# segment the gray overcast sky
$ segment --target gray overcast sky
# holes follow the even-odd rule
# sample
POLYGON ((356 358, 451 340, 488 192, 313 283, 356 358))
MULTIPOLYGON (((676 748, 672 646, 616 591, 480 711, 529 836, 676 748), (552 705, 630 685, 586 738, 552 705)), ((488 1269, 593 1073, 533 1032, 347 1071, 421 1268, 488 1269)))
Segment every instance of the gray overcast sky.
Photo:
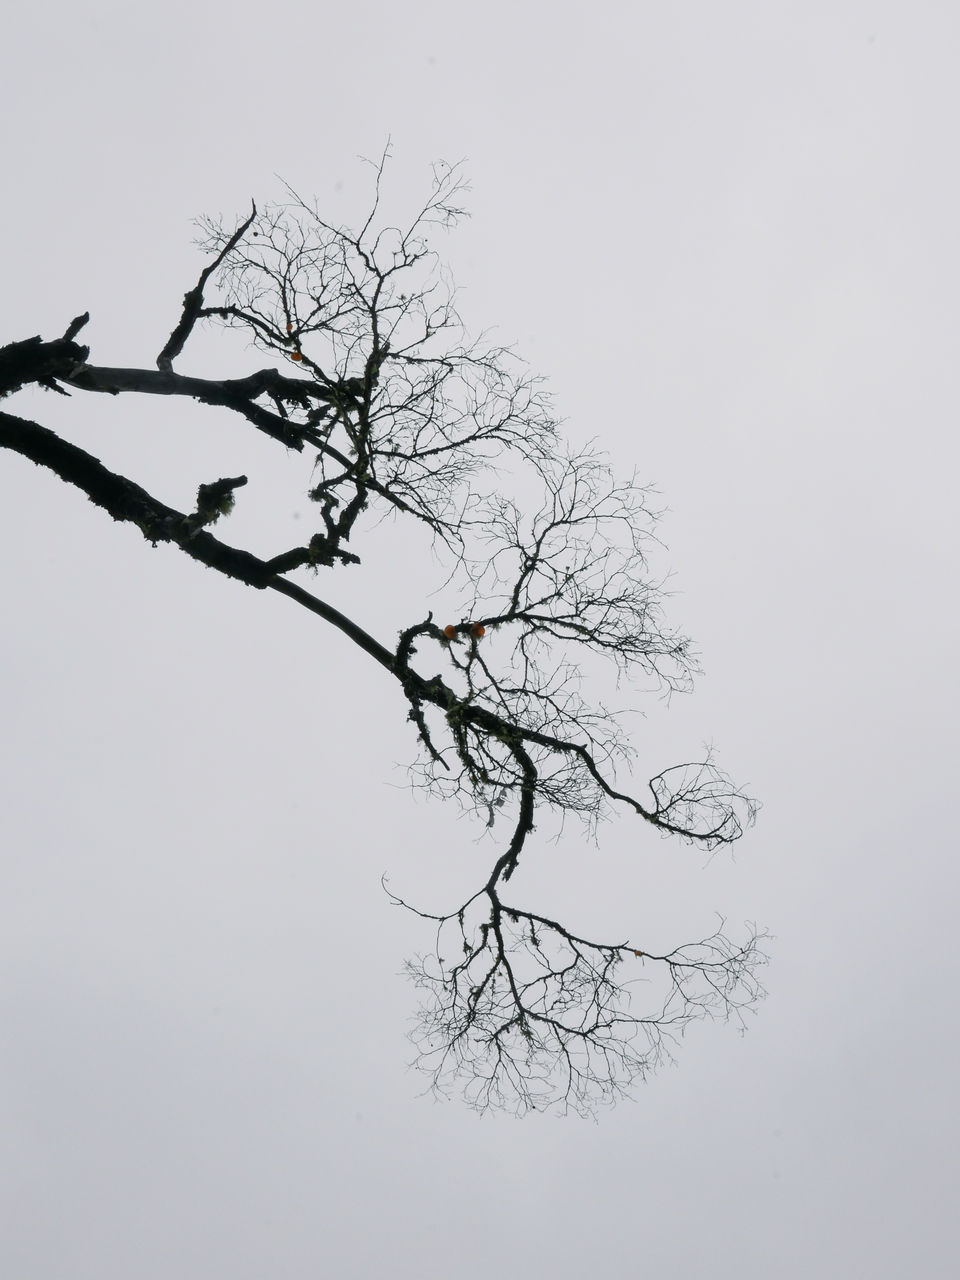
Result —
MULTIPOLYGON (((675 622, 696 638, 707 670, 695 694, 636 721, 641 778, 714 740, 723 764, 765 802, 756 830, 713 862, 618 819, 592 848, 574 832, 531 857, 526 883, 592 927, 689 939, 710 931, 716 911, 774 932, 768 998, 744 1038, 719 1024, 695 1027, 677 1061, 596 1125, 573 1119, 486 1117, 419 1097, 404 1035, 415 1001, 399 967, 427 939, 383 897, 379 877, 425 902, 490 858, 472 825, 404 790, 412 737, 389 683, 334 632, 143 540, 16 456, 1 456, 0 903, 0 1273, 18 1280, 479 1276, 882 1277, 955 1275, 957 1013, 955 995, 957 621, 955 507, 960 191, 955 174, 960 10, 951 3, 460 4, 169 4, 18 5, 3 19, 3 341, 58 333, 85 308, 96 363, 151 365, 200 266, 189 219, 280 196, 279 175, 340 218, 362 207, 367 157, 394 138, 389 184, 398 201, 423 195, 430 160, 467 158, 473 219, 440 248, 461 286, 461 313, 475 330, 494 325, 548 378, 575 441, 592 437, 663 493, 675 622)), ((37 417, 179 506, 203 479, 250 473, 229 537, 264 552, 306 516, 302 480, 272 448, 201 406, 28 394, 4 406, 37 417)), ((384 640, 424 610, 432 575, 403 557, 317 585, 384 640)), ((208 334, 187 350, 182 371, 228 374, 254 367, 240 341, 208 334)))

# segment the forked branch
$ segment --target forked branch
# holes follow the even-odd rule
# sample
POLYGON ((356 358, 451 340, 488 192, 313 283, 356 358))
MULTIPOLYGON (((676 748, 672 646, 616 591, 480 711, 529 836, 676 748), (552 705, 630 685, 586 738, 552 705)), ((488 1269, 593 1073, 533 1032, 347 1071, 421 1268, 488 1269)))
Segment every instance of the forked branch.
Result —
POLYGON ((134 523, 150 543, 170 542, 194 560, 259 590, 272 589, 336 628, 392 676, 423 753, 414 775, 428 791, 457 800, 505 835, 474 893, 452 912, 433 914, 390 897, 436 927, 436 950, 408 967, 426 1000, 415 1039, 434 1088, 445 1093, 459 1079, 473 1105, 590 1110, 620 1095, 670 1053, 688 1024, 704 1017, 742 1018, 761 994, 762 934, 752 927, 738 944, 721 927, 701 942, 655 956, 639 941, 595 942, 542 913, 503 899, 544 814, 576 815, 591 828, 610 810, 625 808, 657 832, 712 850, 739 839, 757 806, 707 757, 658 772, 639 796, 619 782, 632 754, 619 716, 590 694, 584 663, 596 656, 610 660, 619 679, 639 673, 669 691, 689 688, 698 667, 688 640, 665 626, 664 584, 651 570, 656 518, 647 489, 615 477, 599 452, 564 448, 549 396, 509 350, 468 336, 427 233, 456 224, 464 185, 457 167, 438 166, 430 195, 413 217, 392 223, 383 216, 385 154, 375 168, 375 197, 358 233, 335 225, 292 191, 286 203, 257 209, 230 230, 207 220, 202 243, 210 254, 153 369, 96 366, 75 339, 89 317, 78 316, 59 339, 32 337, 0 349, 0 396, 32 384, 63 393, 184 396, 231 412, 289 450, 314 456, 315 529, 302 545, 254 554, 215 537, 210 527, 229 513, 246 476, 228 476, 199 484, 195 511, 178 512, 82 449, 27 418, 0 413, 0 443, 75 485, 116 520, 134 523), (392 644, 383 642, 292 575, 355 567, 368 555, 386 514, 427 531, 443 568, 444 617, 411 620, 392 644), (233 380, 183 376, 171 367, 199 321, 242 333, 258 352, 261 367, 233 380), (519 476, 523 500, 508 492, 511 475, 519 476))

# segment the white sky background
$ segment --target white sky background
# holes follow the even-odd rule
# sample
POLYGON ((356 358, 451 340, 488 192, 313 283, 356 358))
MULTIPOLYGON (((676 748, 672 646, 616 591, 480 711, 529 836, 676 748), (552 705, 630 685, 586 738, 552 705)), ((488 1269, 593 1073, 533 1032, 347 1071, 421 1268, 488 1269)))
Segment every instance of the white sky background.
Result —
MULTIPOLYGON (((94 363, 152 365, 201 266, 189 219, 279 197, 278 174, 343 219, 363 208, 368 174, 355 159, 395 142, 387 190, 412 204, 427 191, 429 160, 467 158, 473 218, 439 248, 461 286, 460 311, 475 330, 494 325, 548 378, 574 440, 592 437, 663 493, 674 620, 697 640, 707 672, 694 695, 636 721, 639 781, 714 740, 721 763, 765 803, 756 829, 711 862, 620 817, 592 848, 571 828, 560 847, 540 842, 512 885, 588 930, 681 943, 752 918, 775 933, 766 1000, 744 1038, 720 1024, 694 1027, 677 1062, 600 1120, 492 1117, 421 1098, 404 1035, 416 998, 398 970, 429 935, 385 900, 379 876, 426 907, 445 907, 493 858, 477 827, 403 790, 414 738, 389 679, 319 620, 157 549, 18 456, 0 455, 2 859, 0 863, 0 1273, 35 1280, 305 1277, 548 1275, 951 1276, 957 1159, 955 961, 955 502, 960 192, 955 175, 960 13, 952 3, 451 4, 256 5, 199 3, 17 7, 3 20, 3 340, 57 336, 85 308, 94 363)), ((245 471, 251 478, 221 536, 270 555, 299 540, 310 514, 303 468, 225 413, 182 402, 29 393, 3 404, 59 430, 174 505, 189 506, 199 482, 245 471)), ((434 570, 385 538, 365 567, 318 577, 315 589, 386 641, 433 606, 434 570)), ((189 345, 179 370, 224 377, 259 367, 240 337, 206 332, 189 345)))

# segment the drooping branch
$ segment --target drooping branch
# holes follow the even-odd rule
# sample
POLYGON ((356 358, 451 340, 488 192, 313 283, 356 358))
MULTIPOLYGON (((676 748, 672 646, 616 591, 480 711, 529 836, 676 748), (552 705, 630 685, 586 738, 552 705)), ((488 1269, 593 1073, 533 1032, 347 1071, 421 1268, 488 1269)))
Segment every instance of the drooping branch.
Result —
POLYGON ((378 166, 373 207, 357 233, 335 226, 292 191, 288 204, 256 209, 232 231, 204 223, 211 261, 184 297, 182 315, 151 370, 93 365, 75 339, 88 317, 80 316, 52 343, 35 338, 0 349, 0 396, 32 383, 55 391, 180 396, 228 409, 291 451, 316 451, 309 497, 318 507, 318 529, 305 544, 260 557, 215 538, 209 526, 228 514, 246 477, 227 477, 199 485, 195 511, 178 512, 79 448, 31 421, 0 413, 0 444, 55 472, 115 518, 135 523, 151 543, 171 542, 200 563, 261 590, 272 589, 338 629, 397 681, 423 753, 418 774, 428 791, 463 802, 487 822, 511 824, 476 892, 451 914, 408 908, 438 927, 437 955, 410 968, 432 1002, 423 1012, 421 1053, 439 1091, 459 1072, 475 1105, 543 1106, 550 1101, 583 1112, 618 1095, 655 1065, 691 1019, 736 1016, 759 998, 760 933, 738 947, 720 930, 700 943, 657 956, 633 944, 590 942, 557 921, 502 900, 544 813, 576 814, 590 829, 615 806, 625 807, 657 831, 711 850, 739 839, 757 806, 707 758, 660 771, 641 800, 617 780, 632 751, 617 714, 583 692, 584 662, 595 655, 612 661, 619 679, 638 670, 668 691, 689 688, 698 666, 689 641, 664 626, 663 582, 652 578, 647 555, 656 541, 647 490, 616 479, 594 450, 564 451, 550 400, 508 349, 466 338, 450 285, 423 231, 456 222, 463 183, 454 166, 437 169, 432 194, 410 222, 378 227, 384 154, 378 166), (407 625, 393 649, 289 576, 298 570, 360 564, 359 548, 386 513, 415 519, 446 559, 445 616, 407 625), (240 331, 280 366, 229 379, 183 377, 171 368, 200 318, 240 331), (631 974, 663 979, 662 1001, 640 1015, 630 1010, 631 974), (506 479, 517 471, 542 494, 540 502, 510 498, 506 479), (431 657, 429 678, 413 664, 418 651, 431 657))
MULTIPOLYGON (((0 446, 12 449, 83 490, 91 500, 117 520, 133 522, 151 543, 172 542, 194 559, 257 588, 271 587, 337 625, 398 678, 414 710, 428 703, 443 710, 462 762, 479 780, 490 771, 476 759, 469 734, 515 761, 518 771, 512 784, 520 798, 521 820, 497 874, 508 880, 516 866, 525 837, 533 827, 533 806, 541 775, 526 748, 530 745, 577 758, 607 796, 628 805, 651 825, 712 847, 736 839, 744 827, 732 805, 743 798, 719 772, 702 763, 694 780, 689 782, 689 767, 684 766, 684 788, 671 792, 664 772, 650 784, 657 802, 652 809, 609 785, 586 746, 519 724, 484 707, 463 702, 440 675, 428 680, 409 666, 412 634, 431 635, 443 644, 446 636, 430 623, 403 635, 394 654, 330 606, 282 577, 284 556, 265 560, 218 540, 203 527, 210 522, 210 492, 225 494, 247 481, 245 477, 201 487, 197 514, 182 513, 161 502, 132 481, 109 470, 98 459, 38 424, 5 413, 0 414, 0 446), (697 813, 704 800, 720 817, 704 830, 672 820, 677 812, 697 813)), ((293 568, 311 559, 309 549, 303 549, 306 560, 298 558, 293 568)))
POLYGON ((672 1053, 688 1026, 699 1019, 735 1019, 745 1028, 745 1015, 765 994, 757 973, 767 961, 763 946, 768 936, 753 927, 744 943, 733 943, 721 926, 702 941, 656 955, 628 941, 602 942, 577 936, 557 920, 503 902, 495 885, 487 884, 456 911, 442 916, 426 913, 390 893, 392 902, 437 925, 435 952, 407 964, 407 972, 426 997, 413 1038, 420 1067, 428 1073, 433 1093, 444 1096, 466 1080, 465 1097, 479 1112, 494 1107, 519 1113, 551 1107, 591 1116, 599 1106, 612 1104, 672 1053), (632 987, 644 987, 644 1011, 633 1010, 632 987))

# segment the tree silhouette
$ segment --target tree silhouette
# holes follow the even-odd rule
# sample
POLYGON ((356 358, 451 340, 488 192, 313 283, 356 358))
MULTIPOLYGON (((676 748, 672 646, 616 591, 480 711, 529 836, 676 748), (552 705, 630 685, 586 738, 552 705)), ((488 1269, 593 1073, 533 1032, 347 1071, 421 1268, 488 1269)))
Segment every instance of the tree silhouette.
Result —
POLYGON ((312 487, 317 530, 307 543, 263 558, 218 539, 210 528, 230 512, 245 475, 199 485, 195 511, 181 513, 38 423, 0 412, 0 443, 78 487, 116 520, 135 522, 150 543, 173 542, 189 556, 252 587, 280 592, 341 631, 398 680, 421 752, 414 779, 431 793, 459 800, 504 837, 492 866, 467 900, 439 914, 391 897, 435 929, 434 950, 406 966, 425 999, 415 1037, 420 1064, 439 1093, 458 1084, 475 1107, 592 1109, 619 1096, 664 1058, 692 1019, 738 1018, 761 996, 762 936, 753 928, 737 943, 721 928, 701 941, 654 955, 640 941, 592 940, 507 895, 539 813, 575 814, 591 827, 612 810, 625 809, 659 832, 711 850, 737 840, 754 816, 754 804, 707 758, 665 769, 637 796, 615 782, 631 751, 618 716, 585 695, 585 665, 593 654, 609 659, 621 677, 650 676, 665 690, 688 689, 697 666, 687 640, 665 628, 662 589, 646 563, 655 525, 645 489, 614 477, 600 454, 566 449, 547 395, 508 349, 468 338, 455 309, 453 291, 425 237, 458 221, 465 184, 457 166, 435 166, 429 198, 404 227, 382 225, 380 214, 385 155, 376 167, 370 212, 357 232, 338 227, 290 189, 284 203, 251 212, 234 230, 204 219, 201 245, 211 255, 153 369, 99 367, 77 339, 89 316, 77 316, 59 339, 31 338, 0 348, 0 396, 34 383, 56 392, 185 396, 235 412, 287 449, 316 455, 312 487), (426 526, 455 616, 417 618, 388 645, 291 577, 297 571, 361 565, 360 544, 371 520, 386 513, 426 526), (241 379, 183 377, 173 365, 200 321, 241 331, 271 363, 241 379), (641 976, 653 1003, 635 1010, 631 990, 641 976), (508 476, 535 501, 505 496, 508 476))

